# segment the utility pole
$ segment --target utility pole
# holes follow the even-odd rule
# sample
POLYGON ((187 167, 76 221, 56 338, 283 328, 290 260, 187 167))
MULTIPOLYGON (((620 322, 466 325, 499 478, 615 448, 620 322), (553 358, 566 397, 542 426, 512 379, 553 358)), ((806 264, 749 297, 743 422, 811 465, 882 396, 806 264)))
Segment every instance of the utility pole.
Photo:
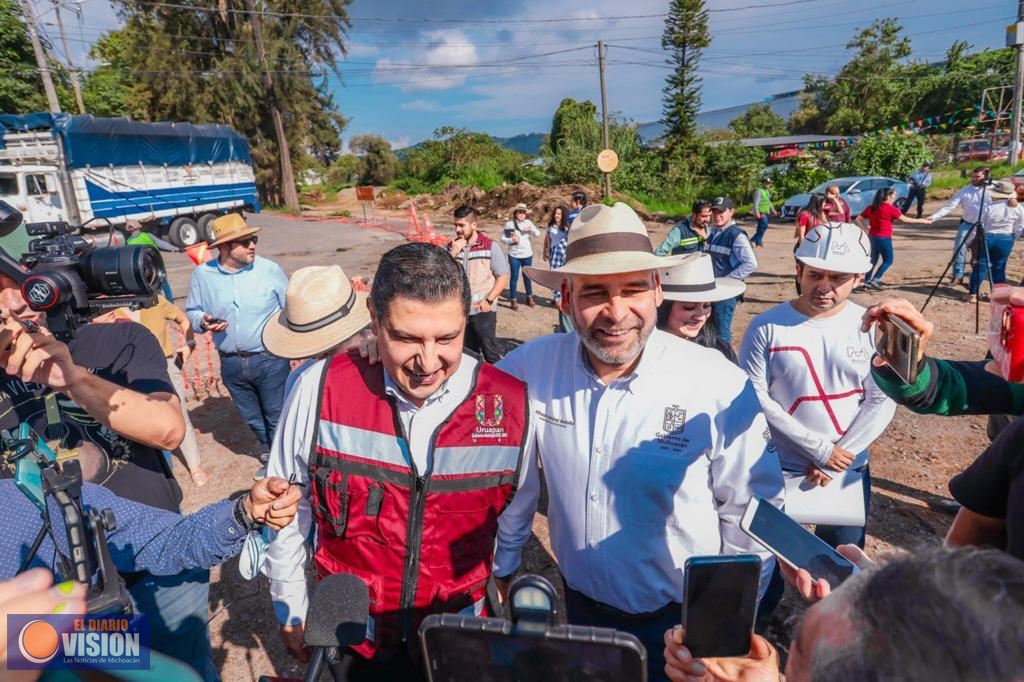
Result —
POLYGON ((60 113, 61 109, 57 97, 44 51, 37 32, 34 16, 30 5, 29 0, 19 0, 22 9, 37 63, 39 73, 42 80, 51 113, 60 113))
POLYGON ((255 0, 246 0, 246 6, 250 15, 253 29, 255 46, 263 68, 263 82, 267 93, 279 151, 282 192, 285 205, 289 210, 296 213, 300 210, 298 196, 296 188, 288 141, 285 132, 283 117, 275 89, 270 67, 263 44, 260 17, 255 8, 255 0))
POLYGON ((1017 163, 1021 157, 1021 144, 1020 139, 1022 127, 1021 122, 1022 100, 1024 96, 1024 46, 1021 34, 1024 21, 1024 0, 1018 0, 1018 21, 1014 26, 1014 39, 1011 43, 1009 34, 1006 43, 1015 45, 1016 53, 1016 66, 1012 108, 1011 139, 1009 158, 1011 164, 1017 163))
MULTIPOLYGON (((605 77, 605 47, 602 41, 598 41, 597 45, 600 82, 601 105, 602 111, 602 129, 603 149, 609 149, 609 129, 605 77)), ((604 172, 604 198, 611 198, 611 182, 609 172, 604 172)), ((1020 0, 1023 7, 1024 5, 1024 0, 1020 0)))
POLYGON ((60 0, 53 0, 57 21, 69 73, 78 109, 80 114, 85 114, 85 108, 79 81, 79 74, 72 60, 71 54, 69 50, 61 13, 61 4, 60 0))

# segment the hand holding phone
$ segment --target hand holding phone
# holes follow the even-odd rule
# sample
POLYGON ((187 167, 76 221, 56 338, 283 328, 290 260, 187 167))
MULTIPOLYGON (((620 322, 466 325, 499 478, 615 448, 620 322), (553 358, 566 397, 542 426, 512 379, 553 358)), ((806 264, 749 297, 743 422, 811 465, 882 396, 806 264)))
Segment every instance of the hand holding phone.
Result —
POLYGON ((885 312, 879 320, 878 325, 879 336, 877 343, 877 352, 905 383, 912 384, 917 380, 920 361, 920 334, 912 327, 899 317, 885 312))
POLYGON ((757 607, 761 566, 761 559, 756 555, 736 555, 732 556, 698 556, 687 559, 684 569, 683 625, 685 629, 685 645, 695 658, 744 656, 749 653, 757 607))

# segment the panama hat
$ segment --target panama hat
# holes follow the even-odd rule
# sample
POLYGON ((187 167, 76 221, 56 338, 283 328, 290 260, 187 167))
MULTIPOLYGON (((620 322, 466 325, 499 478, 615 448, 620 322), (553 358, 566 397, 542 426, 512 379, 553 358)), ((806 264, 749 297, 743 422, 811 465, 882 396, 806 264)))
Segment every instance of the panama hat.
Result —
POLYGON ((366 302, 368 293, 355 291, 340 265, 307 267, 297 270, 290 279, 285 293, 285 306, 276 317, 270 319, 263 328, 262 341, 267 350, 278 357, 293 359, 313 357, 340 344, 370 324, 370 317, 366 302))
POLYGON ((530 210, 525 203, 520 202, 513 206, 511 210, 510 209, 510 214, 514 216, 516 212, 522 211, 530 214, 530 210))
POLYGON ((710 254, 702 253, 694 259, 674 267, 658 269, 665 300, 699 303, 697 302, 717 302, 737 297, 745 291, 746 285, 741 281, 730 277, 715 278, 712 260, 710 254))
POLYGON ((855 274, 863 274, 869 271, 871 266, 869 240, 863 230, 854 224, 833 222, 817 226, 808 232, 800 243, 795 254, 796 259, 805 265, 826 271, 855 274))
POLYGON ((634 210, 625 203, 618 202, 609 207, 603 204, 594 204, 582 209, 568 231, 566 258, 564 266, 556 270, 539 269, 534 267, 524 267, 523 272, 535 282, 550 289, 558 289, 565 278, 574 275, 606 275, 649 270, 659 270, 683 263, 693 258, 694 254, 662 257, 655 256, 653 247, 644 224, 634 210))
POLYGON ((213 220, 211 224, 214 239, 210 244, 211 247, 238 240, 258 232, 261 228, 249 226, 239 214, 235 213, 229 213, 213 220))
POLYGON ((992 199, 1009 199, 1017 196, 1015 187, 1011 181, 1001 180, 991 185, 988 190, 989 194, 992 199))

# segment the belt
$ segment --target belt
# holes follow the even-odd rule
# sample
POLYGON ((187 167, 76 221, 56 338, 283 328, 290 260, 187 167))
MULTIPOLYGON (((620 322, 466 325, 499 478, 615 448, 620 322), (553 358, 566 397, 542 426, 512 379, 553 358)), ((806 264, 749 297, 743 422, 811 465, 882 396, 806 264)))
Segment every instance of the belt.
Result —
POLYGON ((681 617, 682 603, 670 602, 664 606, 652 612, 640 613, 636 614, 623 611, 611 606, 595 600, 580 592, 571 588, 566 585, 566 589, 573 592, 593 610, 602 614, 620 621, 632 623, 641 623, 653 620, 658 620, 668 614, 673 613, 681 617))
POLYGON ((261 355, 268 351, 258 351, 252 352, 246 351, 228 352, 218 351, 221 357, 237 357, 246 358, 261 355))

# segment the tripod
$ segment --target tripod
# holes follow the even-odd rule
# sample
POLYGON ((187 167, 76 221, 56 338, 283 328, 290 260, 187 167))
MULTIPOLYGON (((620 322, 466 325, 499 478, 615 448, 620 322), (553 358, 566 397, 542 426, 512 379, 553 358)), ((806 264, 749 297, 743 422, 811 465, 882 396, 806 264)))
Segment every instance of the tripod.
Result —
MULTIPOLYGON (((985 208, 986 194, 989 184, 989 174, 986 173, 984 183, 981 187, 981 197, 977 219, 956 246, 953 254, 939 278, 936 282, 920 310, 923 313, 941 285, 947 274, 968 241, 973 235, 971 265, 973 279, 978 272, 982 262, 981 254, 983 249, 986 268, 986 277, 991 289, 994 285, 992 277, 992 264, 989 252, 983 221, 985 208)), ((975 334, 980 332, 980 299, 975 295, 975 334)))

